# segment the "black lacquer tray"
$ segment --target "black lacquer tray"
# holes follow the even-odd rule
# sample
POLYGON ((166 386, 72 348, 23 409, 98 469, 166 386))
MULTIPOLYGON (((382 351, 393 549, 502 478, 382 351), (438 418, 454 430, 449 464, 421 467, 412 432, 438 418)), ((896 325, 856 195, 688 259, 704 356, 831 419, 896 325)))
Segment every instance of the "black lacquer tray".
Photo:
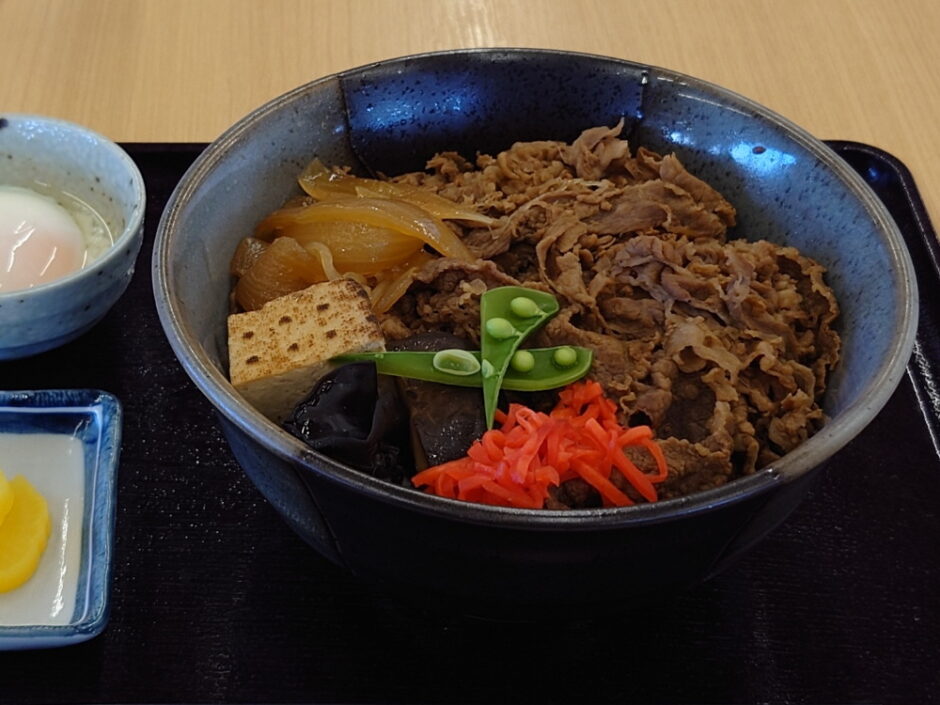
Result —
POLYGON ((526 615, 543 621, 525 625, 441 618, 408 609, 317 556, 289 530, 234 463, 207 403, 178 366, 160 327, 152 300, 149 261, 157 221, 171 190, 204 145, 125 145, 144 173, 148 194, 145 242, 131 288, 96 329, 66 347, 31 359, 0 363, 0 389, 95 387, 115 393, 124 403, 125 417, 110 624, 101 637, 59 650, 0 653, 0 703, 354 702, 461 703, 517 702, 940 703, 940 457, 940 255, 934 233, 907 168, 888 154, 862 144, 831 142, 886 203, 905 236, 916 266, 921 294, 921 326, 907 376, 878 419, 833 461, 809 496, 787 522, 728 572, 685 593, 665 595, 618 618, 594 614, 526 615))

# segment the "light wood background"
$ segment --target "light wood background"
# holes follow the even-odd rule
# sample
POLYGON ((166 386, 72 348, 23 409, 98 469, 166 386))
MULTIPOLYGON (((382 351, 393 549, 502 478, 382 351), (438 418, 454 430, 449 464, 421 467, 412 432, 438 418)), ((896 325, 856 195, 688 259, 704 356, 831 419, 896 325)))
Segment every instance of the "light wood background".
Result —
POLYGON ((936 224, 940 217, 940 0, 0 0, 0 111, 45 113, 87 125, 119 141, 210 141, 229 125, 267 100, 316 77, 384 58, 425 51, 478 46, 519 46, 569 49, 604 54, 666 67, 715 82, 759 101, 803 126, 818 137, 857 140, 882 147, 909 164, 936 224))

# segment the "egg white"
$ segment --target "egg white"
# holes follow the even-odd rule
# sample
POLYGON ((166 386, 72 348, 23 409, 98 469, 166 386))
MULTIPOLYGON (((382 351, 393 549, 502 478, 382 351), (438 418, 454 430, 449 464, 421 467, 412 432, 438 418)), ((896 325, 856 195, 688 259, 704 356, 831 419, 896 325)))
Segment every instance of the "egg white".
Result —
POLYGON ((29 189, 11 186, 0 186, 0 292, 30 288, 64 276, 83 267, 87 258, 87 249, 81 228, 75 218, 55 200, 29 189))

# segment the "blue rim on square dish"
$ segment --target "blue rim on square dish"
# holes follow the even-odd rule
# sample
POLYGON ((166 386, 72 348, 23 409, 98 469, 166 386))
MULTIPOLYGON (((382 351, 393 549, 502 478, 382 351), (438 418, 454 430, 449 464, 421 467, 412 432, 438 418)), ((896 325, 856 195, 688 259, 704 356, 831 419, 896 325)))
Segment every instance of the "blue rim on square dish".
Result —
POLYGON ((82 642, 99 634, 105 627, 109 614, 109 594, 113 564, 113 541, 116 513, 117 475, 122 429, 122 408, 118 399, 110 393, 87 389, 69 390, 0 391, 0 433, 16 434, 49 433, 71 435, 82 441, 84 461, 81 555, 76 587, 75 606, 71 617, 66 624, 34 624, 0 627, 0 650, 43 648, 82 642))

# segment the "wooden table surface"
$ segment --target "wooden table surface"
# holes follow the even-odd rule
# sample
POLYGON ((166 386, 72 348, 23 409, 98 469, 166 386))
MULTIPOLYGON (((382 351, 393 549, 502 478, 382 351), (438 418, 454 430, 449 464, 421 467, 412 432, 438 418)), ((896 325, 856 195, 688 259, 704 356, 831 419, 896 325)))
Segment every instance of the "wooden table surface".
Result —
POLYGON ((0 0, 0 110, 53 115, 88 125, 118 141, 211 141, 225 128, 263 102, 317 77, 377 60, 418 52, 464 47, 519 46, 566 49, 610 55, 669 68, 723 85, 774 109, 821 138, 856 140, 886 149, 910 166, 936 223, 940 217, 940 41, 940 2, 933 0, 406 0, 0 0))

